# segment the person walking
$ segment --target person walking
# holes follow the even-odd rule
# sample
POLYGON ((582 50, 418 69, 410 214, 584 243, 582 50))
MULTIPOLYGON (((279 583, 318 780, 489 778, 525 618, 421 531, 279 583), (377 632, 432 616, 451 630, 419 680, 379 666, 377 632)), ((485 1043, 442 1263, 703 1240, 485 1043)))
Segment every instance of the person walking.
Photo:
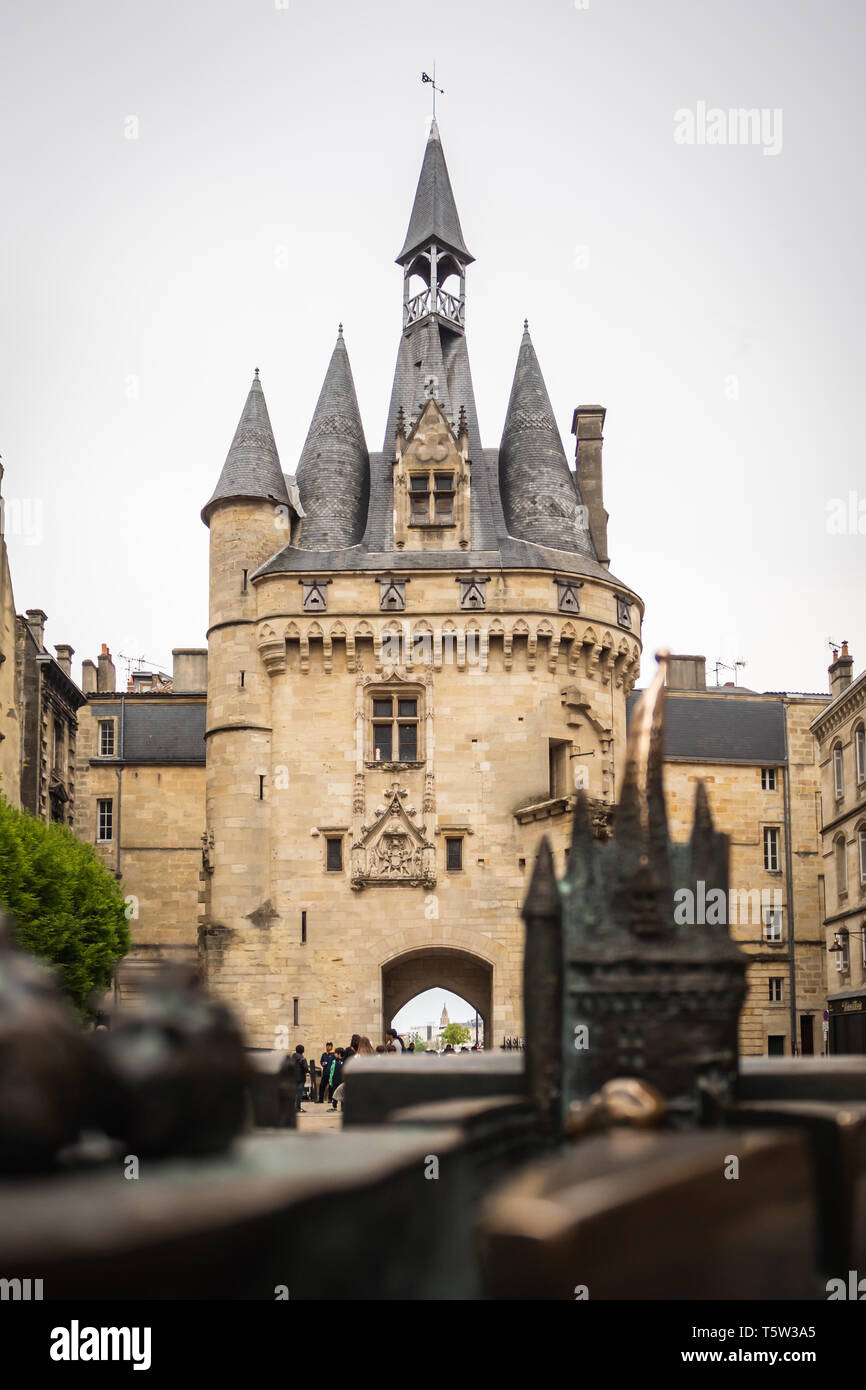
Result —
POLYGON ((339 1047, 329 1063, 328 1097, 331 1103, 329 1108, 333 1111, 337 1110, 336 1092, 342 1081, 343 1049, 339 1047))
POLYGON ((302 1107, 306 1082, 309 1071, 309 1065, 305 1055, 305 1048, 303 1044, 297 1044, 294 1053, 298 1081, 297 1086, 296 1112, 301 1114, 306 1113, 302 1107))
POLYGON ((325 1050, 322 1054, 320 1059, 321 1077, 318 1093, 318 1103, 322 1103, 329 1098, 328 1089, 329 1084, 328 1080, 331 1064, 334 1054, 333 1043, 329 1041, 325 1045, 325 1050))
POLYGON ((388 1040, 399 1051, 405 1051, 405 1043, 393 1027, 386 1030, 386 1050, 388 1045, 388 1040))

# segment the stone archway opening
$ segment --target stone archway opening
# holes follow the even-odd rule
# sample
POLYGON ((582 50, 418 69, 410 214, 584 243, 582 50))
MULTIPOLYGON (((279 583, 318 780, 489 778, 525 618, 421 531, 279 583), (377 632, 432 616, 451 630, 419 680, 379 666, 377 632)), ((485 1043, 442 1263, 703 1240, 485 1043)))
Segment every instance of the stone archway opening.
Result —
POLYGON ((484 1025, 484 1037, 487 1048, 491 1045, 493 1004, 493 969, 489 963, 467 951, 438 947, 431 947, 408 952, 386 963, 382 969, 383 1034, 403 1007, 417 996, 431 989, 440 988, 460 996, 477 1012, 484 1025))

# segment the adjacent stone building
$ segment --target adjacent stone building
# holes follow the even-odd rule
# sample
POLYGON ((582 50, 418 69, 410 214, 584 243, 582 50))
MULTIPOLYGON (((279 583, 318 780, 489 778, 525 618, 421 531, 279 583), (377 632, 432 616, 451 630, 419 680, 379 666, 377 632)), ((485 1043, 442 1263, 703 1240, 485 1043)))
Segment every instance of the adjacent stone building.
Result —
POLYGON ((16 620, 15 698, 20 720, 20 804, 22 809, 46 821, 60 823, 72 828, 75 824, 75 780, 78 713, 84 703, 84 695, 71 676, 72 647, 67 644, 55 645, 55 656, 44 645, 44 632, 47 616, 41 609, 30 609, 16 620))
MULTIPOLYGON (((16 658, 17 620, 5 532, 6 518, 5 499, 0 495, 0 793, 16 808, 20 807, 21 750, 20 729, 20 717, 16 697, 16 658)), ((3 478, 3 467, 0 463, 0 485, 3 478)))
POLYGON ((822 884, 824 891, 824 919, 829 980, 830 1047, 832 1051, 866 1052, 866 671, 853 680, 853 659, 844 643, 840 651, 835 649, 829 670, 831 699, 811 724, 817 742, 822 791, 821 844, 822 884))
POLYGON ((118 970, 117 991, 122 1001, 136 998, 143 974, 161 960, 195 959, 203 877, 206 873, 207 848, 202 839, 205 821, 205 721, 207 654, 203 649, 175 649, 172 677, 152 672, 132 672, 127 690, 117 691, 114 662, 106 645, 97 662, 84 661, 82 678, 87 702, 80 713, 76 783, 81 811, 76 826, 77 834, 95 844, 99 856, 123 884, 128 903, 132 948, 118 970))
POLYGON ((376 1038, 409 998, 437 984, 458 993, 482 1015, 488 1045, 522 1033, 520 909, 542 829, 565 856, 576 784, 593 798, 598 834, 605 834, 625 748, 626 699, 638 675, 643 604, 633 589, 610 573, 601 468, 603 407, 575 410, 576 469, 570 468, 528 328, 525 324, 499 449, 484 446, 477 416, 466 338, 467 271, 471 264, 434 121, 399 264, 403 272, 402 326, 382 449, 371 452, 364 435, 345 340, 340 330, 296 471, 284 474, 257 370, 218 484, 201 515, 210 529, 210 607, 207 712, 207 837, 211 848, 201 952, 212 987, 238 1007, 251 1043, 267 1047, 285 1025, 293 1042, 362 1032, 376 1038))
MULTIPOLYGON (((732 935, 751 957, 747 975, 748 992, 740 1020, 740 1044, 743 1055, 809 1055, 823 1051, 822 1014, 825 1004, 825 951, 819 885, 820 786, 818 760, 810 725, 827 700, 823 695, 760 693, 731 685, 706 688, 704 656, 673 656, 667 665, 664 787, 671 837, 683 841, 691 833, 696 781, 704 781, 716 829, 730 836, 730 900, 728 909, 732 935)), ((701 930, 700 904, 694 929, 701 930)))

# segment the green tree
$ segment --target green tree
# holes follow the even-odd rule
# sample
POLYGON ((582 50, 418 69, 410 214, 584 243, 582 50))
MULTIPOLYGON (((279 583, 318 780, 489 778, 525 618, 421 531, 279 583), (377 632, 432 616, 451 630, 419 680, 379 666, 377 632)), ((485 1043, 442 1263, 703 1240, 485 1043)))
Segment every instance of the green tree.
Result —
POLYGON ((456 1023, 448 1023, 441 1032, 441 1040, 444 1045, 450 1044, 455 1047, 469 1042, 471 1037, 471 1033, 468 1026, 456 1023))
POLYGON ((15 809, 0 795, 0 901, 11 913, 16 945, 56 967, 62 989, 83 1018, 93 1017, 92 995, 107 991, 116 965, 129 949, 130 937, 123 891, 91 846, 77 839, 67 827, 42 821, 15 809))
POLYGON ((427 1051, 427 1042, 418 1034, 411 1034, 410 1040, 413 1042, 415 1052, 427 1051))

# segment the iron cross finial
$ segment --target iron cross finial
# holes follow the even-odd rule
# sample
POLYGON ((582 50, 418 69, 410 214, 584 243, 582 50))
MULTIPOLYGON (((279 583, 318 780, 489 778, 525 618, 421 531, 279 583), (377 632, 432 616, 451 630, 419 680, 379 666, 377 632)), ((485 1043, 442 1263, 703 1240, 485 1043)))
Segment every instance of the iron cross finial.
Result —
POLYGON ((435 80, 436 70, 434 62, 432 77, 425 72, 422 72, 421 79, 423 83, 429 83, 432 88, 433 112, 433 119, 436 120, 436 93, 444 94, 444 89, 438 87, 435 80))

